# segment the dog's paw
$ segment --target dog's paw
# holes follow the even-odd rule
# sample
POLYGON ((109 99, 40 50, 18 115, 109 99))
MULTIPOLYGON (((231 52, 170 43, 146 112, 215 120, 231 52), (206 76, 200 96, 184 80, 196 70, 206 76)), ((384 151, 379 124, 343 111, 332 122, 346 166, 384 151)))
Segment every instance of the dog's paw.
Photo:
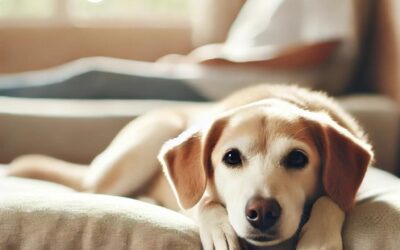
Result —
POLYGON ((214 203, 211 203, 204 206, 199 213, 198 216, 200 231, 200 235, 201 241, 203 245, 204 250, 237 250, 241 249, 238 238, 232 227, 229 222, 227 213, 225 208, 218 204, 214 203))
POLYGON ((299 241, 296 248, 298 250, 342 250, 343 248, 341 232, 343 221, 344 223, 344 213, 334 202, 327 197, 321 197, 314 203, 309 221, 304 226, 301 231, 299 241))
POLYGON ((343 250, 342 242, 342 238, 340 232, 322 232, 317 229, 306 228, 302 230, 302 235, 297 245, 296 250, 343 250))

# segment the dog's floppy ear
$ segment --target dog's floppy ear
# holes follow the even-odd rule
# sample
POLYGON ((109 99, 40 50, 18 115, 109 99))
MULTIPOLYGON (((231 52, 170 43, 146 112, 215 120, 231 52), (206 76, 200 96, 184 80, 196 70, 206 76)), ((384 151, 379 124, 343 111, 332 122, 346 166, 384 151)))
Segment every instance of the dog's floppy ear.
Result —
POLYGON ((158 157, 168 178, 180 206, 185 209, 193 207, 201 198, 205 191, 207 183, 207 179, 213 174, 213 170, 211 162, 211 154, 221 134, 226 123, 226 119, 221 118, 212 123, 211 126, 208 124, 202 127, 186 131, 176 138, 166 143, 162 148, 158 157))
POLYGON ((322 182, 325 192, 332 200, 336 202, 343 211, 347 212, 353 205, 356 193, 362 181, 373 156, 371 146, 363 140, 357 138, 344 128, 340 126, 335 122, 329 119, 328 122, 313 122, 318 131, 317 139, 321 157, 322 171, 322 182))

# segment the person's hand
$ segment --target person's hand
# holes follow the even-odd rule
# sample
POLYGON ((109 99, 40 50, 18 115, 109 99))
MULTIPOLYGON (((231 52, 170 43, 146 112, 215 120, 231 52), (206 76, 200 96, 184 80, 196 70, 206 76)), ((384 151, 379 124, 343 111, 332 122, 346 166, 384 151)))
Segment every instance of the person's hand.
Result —
POLYGON ((163 56, 156 60, 157 63, 170 64, 174 64, 191 63, 195 63, 191 58, 185 55, 175 54, 170 54, 163 56))
POLYGON ((173 54, 169 54, 159 58, 156 63, 178 64, 199 63, 200 63, 217 58, 221 57, 222 46, 224 45, 220 44, 210 44, 208 45, 202 46, 193 50, 187 55, 173 54))

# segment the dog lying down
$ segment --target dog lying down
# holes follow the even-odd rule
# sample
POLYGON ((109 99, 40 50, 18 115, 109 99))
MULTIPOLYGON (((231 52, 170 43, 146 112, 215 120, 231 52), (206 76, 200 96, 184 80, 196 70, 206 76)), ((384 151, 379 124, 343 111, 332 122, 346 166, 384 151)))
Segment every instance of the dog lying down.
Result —
POLYGON ((72 187, 79 191, 117 195, 128 195, 133 193, 150 197, 166 207, 177 210, 181 208, 198 222, 203 249, 237 249, 241 247, 239 238, 255 246, 272 246, 288 241, 297 242, 297 249, 342 249, 341 230, 345 214, 352 206, 357 192, 373 154, 361 128, 349 114, 342 110, 334 100, 321 93, 292 86, 270 85, 258 85, 234 93, 220 102, 213 104, 195 104, 190 106, 160 109, 135 119, 122 130, 105 150, 93 160, 89 167, 65 162, 45 156, 31 155, 19 157, 12 162, 8 175, 36 178, 53 181, 72 187), (161 174, 157 156, 165 175, 161 174))

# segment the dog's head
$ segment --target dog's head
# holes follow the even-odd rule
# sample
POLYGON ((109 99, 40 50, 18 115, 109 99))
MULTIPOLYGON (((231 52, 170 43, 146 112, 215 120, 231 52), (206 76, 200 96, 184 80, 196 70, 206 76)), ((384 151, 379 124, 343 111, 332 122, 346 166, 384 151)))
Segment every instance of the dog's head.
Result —
POLYGON ((290 238, 296 233, 301 223, 304 207, 320 195, 327 195, 345 211, 350 209, 372 156, 370 146, 357 138, 335 122, 326 114, 307 111, 285 102, 270 100, 252 104, 227 112, 201 128, 187 131, 164 146, 159 156, 180 204, 184 208, 191 208, 200 200, 206 191, 214 200, 218 200, 226 207, 230 223, 239 236, 256 245, 274 245, 290 238))

